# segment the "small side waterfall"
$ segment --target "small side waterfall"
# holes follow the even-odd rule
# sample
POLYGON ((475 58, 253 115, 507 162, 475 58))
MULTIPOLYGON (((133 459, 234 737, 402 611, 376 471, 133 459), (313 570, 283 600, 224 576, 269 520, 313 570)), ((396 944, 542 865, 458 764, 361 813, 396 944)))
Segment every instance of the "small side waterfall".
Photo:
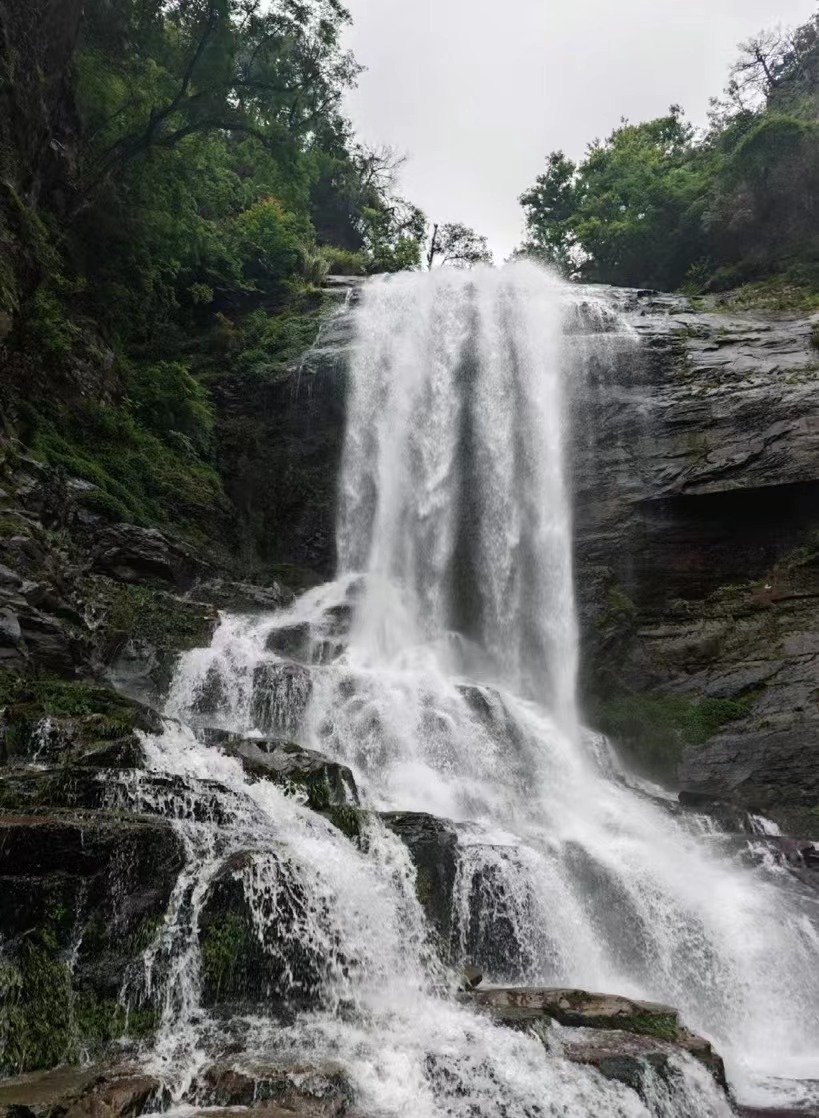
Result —
POLYGON ((672 1078, 648 1077, 640 1093, 568 1061, 532 1034, 500 1027, 454 1000, 458 969, 467 961, 483 967, 487 981, 603 990, 676 1005, 687 1025, 709 1037, 726 1058, 733 1086, 748 1099, 789 1098, 787 1080, 819 1079, 815 1048, 819 1025, 819 949, 815 900, 776 865, 749 860, 747 849, 626 780, 603 740, 582 728, 576 713, 577 642, 571 564, 571 519, 565 470, 569 389, 622 331, 609 311, 528 264, 502 269, 398 276, 368 283, 359 307, 339 512, 340 575, 274 615, 224 618, 211 646, 183 656, 172 687, 165 735, 147 742, 151 768, 117 791, 123 806, 173 815, 185 841, 189 861, 164 926, 146 955, 145 989, 123 993, 125 1000, 164 991, 161 1038, 151 1057, 178 1099, 185 1099, 203 1063, 225 1052, 246 1063, 339 1064, 349 1076, 360 1112, 380 1118, 727 1117, 732 1110, 699 1063, 681 1057, 672 1078), (240 760, 213 746, 214 726, 237 736, 288 738, 350 767, 362 798, 352 842, 334 820, 310 811, 301 793, 250 778, 240 760), (236 1011, 227 1023, 208 1010, 203 999, 201 925, 208 896, 224 881, 239 883, 265 963, 264 1006, 236 1011), (447 821, 456 860, 444 943, 420 904, 426 885, 384 813, 419 812, 447 821))

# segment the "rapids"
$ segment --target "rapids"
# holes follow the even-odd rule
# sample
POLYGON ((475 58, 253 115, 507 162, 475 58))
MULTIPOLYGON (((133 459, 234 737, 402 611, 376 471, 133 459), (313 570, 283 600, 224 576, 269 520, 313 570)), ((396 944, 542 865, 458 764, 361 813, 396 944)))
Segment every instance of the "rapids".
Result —
POLYGON ((142 991, 123 990, 124 1000, 158 991, 163 1009, 160 1037, 148 1059, 180 1102, 202 1065, 239 1039, 240 1060, 341 1064, 366 1116, 521 1118, 535 1115, 721 1118, 732 1110, 699 1065, 681 1059, 673 1082, 653 1081, 642 1095, 561 1058, 533 1036, 495 1026, 453 999, 459 967, 474 962, 492 982, 599 989, 677 1005, 687 1026, 711 1039, 725 1059, 735 1094, 758 1105, 805 1100, 819 1076, 819 945, 814 901, 784 869, 757 859, 699 816, 679 813, 663 794, 627 776, 606 740, 582 727, 575 694, 578 654, 572 571, 572 527, 567 466, 572 416, 591 361, 604 368, 608 346, 637 344, 605 304, 526 263, 503 268, 399 275, 366 283, 357 309, 338 518, 339 576, 274 615, 224 617, 211 646, 182 657, 168 697, 166 732, 145 742, 151 764, 116 790, 122 806, 173 815, 188 857, 164 926, 146 954, 142 991), (210 884, 228 858, 245 854, 240 875, 260 943, 283 958, 296 948, 315 962, 311 999, 281 1021, 258 1013, 226 1023, 203 1008, 197 921, 210 884), (270 782, 250 782, 238 760, 201 741, 203 725, 288 738, 351 767, 365 810, 358 843, 270 782), (416 871, 402 842, 382 824, 378 812, 420 811, 451 821, 458 837, 450 942, 440 959, 417 897, 416 871))

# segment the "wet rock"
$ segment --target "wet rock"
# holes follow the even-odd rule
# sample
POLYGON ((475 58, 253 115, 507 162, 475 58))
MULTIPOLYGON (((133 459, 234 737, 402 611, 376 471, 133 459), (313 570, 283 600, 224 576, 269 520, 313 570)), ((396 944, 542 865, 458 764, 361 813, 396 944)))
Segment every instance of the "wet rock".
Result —
POLYGON ((317 752, 303 748, 293 743, 267 738, 246 738, 217 730, 203 730, 204 740, 240 760, 246 773, 257 779, 267 779, 284 786, 301 790, 306 795, 308 804, 314 811, 324 811, 330 808, 357 805, 360 800, 351 770, 345 765, 333 761, 317 752))
POLYGON ((229 1012, 240 1011, 288 1019, 300 1009, 318 1005, 323 975, 330 962, 317 944, 311 943, 304 934, 307 901, 304 892, 283 851, 280 857, 267 852, 249 850, 233 854, 218 870, 209 885, 199 918, 199 935, 203 974, 202 1004, 229 1012))
POLYGON ((289 1115, 305 1118, 339 1118, 350 1113, 352 1092, 341 1070, 330 1068, 299 1067, 284 1069, 253 1067, 247 1070, 224 1065, 214 1065, 205 1069, 193 1085, 191 1095, 197 1105, 225 1107, 246 1106, 261 1111, 270 1118, 289 1115))
POLYGON ((271 630, 266 639, 265 645, 266 649, 286 658, 304 661, 308 660, 311 640, 311 627, 308 621, 296 624, 278 627, 271 630))
POLYGON ((151 1109, 150 1105, 161 1093, 161 1082, 154 1077, 126 1070, 118 1075, 103 1075, 87 1086, 79 1093, 60 1102, 49 1114, 49 1118, 135 1118, 151 1109))
POLYGON ((95 571, 127 583, 138 583, 157 580, 179 586, 191 583, 200 564, 188 547, 170 539, 158 529, 141 527, 131 524, 120 523, 96 528, 91 547, 92 563, 95 571))
POLYGON ((119 689, 159 705, 167 692, 176 664, 181 654, 194 648, 209 646, 218 622, 218 612, 214 606, 195 597, 178 595, 156 587, 122 584, 101 575, 84 580, 83 590, 99 656, 105 666, 106 677, 119 689))
POLYGON ((386 826, 406 844, 416 869, 416 887, 418 898, 435 933, 442 953, 448 957, 453 932, 452 919, 453 894, 457 871, 457 835, 451 823, 426 814, 411 812, 391 812, 380 815, 386 826))
POLYGON ((481 983, 483 979, 483 972, 478 968, 470 965, 462 968, 462 980, 463 988, 469 990, 477 988, 481 983))
POLYGON ((97 1079, 99 1071, 93 1068, 62 1068, 10 1077, 0 1081, 0 1117, 5 1118, 46 1118, 68 1099, 76 1096, 97 1079))
POLYGON ((127 1016, 119 998, 125 979, 141 974, 141 953, 157 932, 184 860, 181 844, 169 821, 140 819, 106 811, 26 814, 0 813, 0 935, 4 948, 4 976, 0 992, 0 1071, 12 1074, 102 1055, 122 1036, 145 1036, 156 1026, 157 1014, 151 1003, 135 1003, 127 1016))
POLYGON ((289 662, 269 662, 258 665, 254 671, 251 716, 254 724, 262 733, 285 737, 294 736, 299 729, 312 692, 312 680, 309 670, 304 666, 289 662))
POLYGON ((149 1109, 162 1089, 158 1079, 139 1073, 135 1068, 123 1067, 100 1071, 92 1069, 65 1069, 16 1077, 0 1084, 0 1114, 7 1118, 135 1118, 149 1109))
POLYGON ((7 682, 7 701, 0 730, 0 765, 32 762, 55 765, 70 764, 120 768, 140 766, 144 759, 144 751, 138 733, 159 733, 163 725, 160 716, 152 709, 98 685, 55 679, 28 680, 19 678, 7 682))
POLYGON ((598 1029, 570 1029, 561 1034, 558 1050, 562 1056, 572 1062, 593 1067, 608 1079, 619 1081, 642 1095, 647 1088, 646 1075, 648 1068, 666 1082, 673 1083, 677 1075, 673 1058, 685 1052, 705 1062, 721 1087, 726 1087, 721 1064, 712 1052, 695 1043, 699 1038, 689 1041, 665 1041, 659 1038, 622 1031, 598 1029))
MULTIPOLYGON (((691 1033, 680 1025, 677 1011, 671 1007, 648 1002, 638 1001, 616 995, 590 993, 582 990, 558 988, 485 988, 461 994, 463 1000, 490 1013, 493 1017, 508 1026, 526 1028, 549 1019, 572 1029, 605 1030, 605 1037, 597 1051, 604 1054, 608 1049, 614 1058, 618 1039, 613 1033, 643 1038, 656 1045, 657 1056, 667 1059, 666 1044, 673 1050, 687 1052, 701 1061, 721 1084, 726 1084, 723 1062, 706 1040, 691 1033)), ((646 1046, 623 1039, 620 1054, 631 1060, 639 1050, 649 1051, 646 1046)), ((580 1062, 592 1062, 593 1048, 586 1048, 588 1059, 580 1062)), ((592 1043, 587 1036, 585 1042, 587 1046, 592 1043)))

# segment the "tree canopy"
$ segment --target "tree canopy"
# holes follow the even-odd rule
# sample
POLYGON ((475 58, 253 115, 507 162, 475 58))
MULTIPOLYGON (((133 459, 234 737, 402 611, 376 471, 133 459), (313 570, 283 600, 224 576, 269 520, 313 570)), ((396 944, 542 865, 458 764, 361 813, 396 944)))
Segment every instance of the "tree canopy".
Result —
POLYGON ((520 198, 526 216, 527 240, 521 251, 544 259, 568 275, 592 281, 665 288, 730 284, 788 269, 819 278, 819 13, 796 31, 762 33, 743 45, 723 98, 713 102, 710 130, 698 136, 676 105, 665 116, 639 124, 625 122, 604 141, 594 141, 577 164, 558 150, 548 156, 545 170, 520 198))

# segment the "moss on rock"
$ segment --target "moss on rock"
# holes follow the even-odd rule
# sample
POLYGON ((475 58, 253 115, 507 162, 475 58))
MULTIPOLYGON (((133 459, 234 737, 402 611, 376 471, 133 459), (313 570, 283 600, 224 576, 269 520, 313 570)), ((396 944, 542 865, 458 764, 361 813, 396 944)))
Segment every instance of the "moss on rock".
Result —
POLYGON ((721 699, 704 696, 694 699, 689 697, 645 694, 630 694, 613 697, 599 704, 593 715, 597 726, 614 740, 641 769, 654 776, 673 780, 686 749, 702 745, 725 726, 745 717, 753 707, 758 694, 754 692, 737 699, 721 699))
POLYGON ((113 761, 130 766, 140 762, 141 748, 136 732, 156 732, 160 727, 159 718, 153 711, 99 684, 44 677, 26 678, 14 673, 1 673, 0 678, 0 703, 4 708, 3 730, 0 742, 0 764, 36 758, 61 763, 109 764, 113 761))

